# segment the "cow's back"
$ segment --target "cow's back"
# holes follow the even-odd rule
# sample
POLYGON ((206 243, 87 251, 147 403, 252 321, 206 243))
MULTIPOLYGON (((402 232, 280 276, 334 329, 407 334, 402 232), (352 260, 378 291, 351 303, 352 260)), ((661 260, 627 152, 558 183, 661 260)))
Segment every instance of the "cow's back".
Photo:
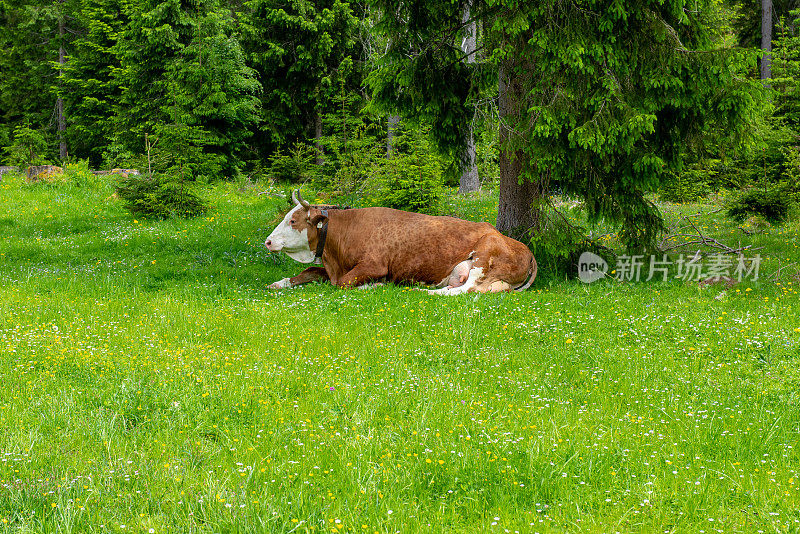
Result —
POLYGON ((327 269, 331 270, 332 279, 337 278, 362 261, 385 263, 388 272, 387 279, 394 281, 413 281, 436 285, 447 277, 454 266, 469 257, 476 242, 483 236, 490 233, 499 234, 490 223, 478 223, 445 216, 433 216, 378 207, 332 212, 329 220, 328 239, 325 256, 327 269))

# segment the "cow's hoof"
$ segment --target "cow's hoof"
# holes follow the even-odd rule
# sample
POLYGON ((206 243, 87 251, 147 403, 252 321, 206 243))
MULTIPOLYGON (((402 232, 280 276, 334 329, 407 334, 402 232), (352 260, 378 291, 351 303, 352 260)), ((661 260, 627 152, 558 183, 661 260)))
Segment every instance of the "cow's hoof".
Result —
POLYGON ((291 287, 291 283, 288 278, 287 278, 280 280, 266 287, 269 289, 282 289, 286 288, 291 287))
POLYGON ((423 290, 425 291, 429 294, 434 295, 449 295, 453 294, 452 290, 453 288, 452 286, 448 286, 443 288, 431 290, 423 290))

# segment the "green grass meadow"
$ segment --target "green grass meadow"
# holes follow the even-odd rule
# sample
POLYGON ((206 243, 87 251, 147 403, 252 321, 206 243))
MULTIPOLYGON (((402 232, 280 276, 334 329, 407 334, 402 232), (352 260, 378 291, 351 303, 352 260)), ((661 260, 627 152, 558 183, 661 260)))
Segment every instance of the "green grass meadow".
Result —
MULTIPOLYGON (((28 185, 21 176, 5 175, 0 185, 0 532, 228 533, 273 532, 800 532, 800 335, 798 219, 749 237, 714 205, 663 206, 669 220, 700 211, 697 224, 717 239, 762 247, 761 277, 727 290, 682 281, 637 283, 601 281, 588 285, 543 274, 530 291, 519 293, 439 297, 392 284, 371 290, 341 290, 322 283, 276 292, 265 288, 270 283, 303 270, 303 266, 262 246, 286 201, 258 190, 225 183, 207 188, 213 211, 195 220, 140 220, 124 211, 105 180, 28 185)), ((463 202, 449 196, 446 209, 460 216, 493 221, 497 196, 487 193, 463 202)))

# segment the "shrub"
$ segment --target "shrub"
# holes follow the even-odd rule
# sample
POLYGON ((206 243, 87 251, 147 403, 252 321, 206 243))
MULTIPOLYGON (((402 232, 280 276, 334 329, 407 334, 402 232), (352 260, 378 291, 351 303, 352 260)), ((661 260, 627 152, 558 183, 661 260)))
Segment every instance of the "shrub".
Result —
POLYGON ((476 139, 476 161, 478 168, 478 174, 482 181, 494 187, 499 178, 499 161, 500 147, 499 138, 496 125, 489 129, 484 129, 476 139))
POLYGON ((797 201, 797 194, 800 193, 800 146, 796 145, 784 146, 784 155, 786 164, 783 184, 797 201))
POLYGON ((80 160, 75 163, 67 164, 64 167, 64 174, 67 180, 73 185, 77 187, 95 187, 100 181, 96 175, 90 170, 88 160, 80 160))
POLYGON ((529 245, 538 263, 540 276, 556 278, 576 278, 578 274, 578 263, 582 252, 591 252, 605 259, 609 265, 613 265, 615 256, 612 250, 592 240, 587 237, 588 231, 586 227, 568 222, 567 217, 574 218, 580 217, 580 208, 569 209, 564 213, 560 213, 553 207, 549 207, 541 214, 545 219, 542 232, 531 237, 529 245))
POLYGON ((228 166, 225 155, 215 152, 209 141, 210 134, 199 126, 191 126, 177 122, 172 124, 160 124, 155 127, 156 135, 151 146, 151 156, 156 159, 153 168, 153 172, 159 172, 173 177, 180 182, 189 180, 193 181, 210 182, 222 176, 222 169, 228 166))
POLYGON ((431 151, 424 134, 410 133, 397 137, 397 145, 407 145, 405 152, 396 151, 391 158, 386 160, 378 180, 379 186, 376 197, 378 203, 387 207, 418 212, 433 212, 438 204, 442 194, 442 173, 440 161, 431 151))
POLYGON ((384 206, 399 209, 418 212, 433 212, 441 197, 441 189, 437 178, 429 169, 421 165, 407 164, 391 167, 383 177, 383 187, 377 194, 377 202, 384 206))
POLYGON ((209 205, 207 201, 194 193, 191 189, 190 184, 183 180, 176 179, 166 175, 155 174, 150 177, 143 175, 130 175, 119 182, 116 188, 117 195, 123 200, 125 208, 133 214, 164 219, 174 217, 191 217, 201 215, 208 211, 209 205))
MULTIPOLYGON (((344 83, 344 78, 339 78, 339 93, 332 96, 331 105, 321 116, 321 136, 312 140, 321 151, 319 154, 322 165, 316 166, 316 173, 313 177, 315 188, 331 191, 348 201, 362 199, 367 191, 374 186, 374 179, 384 162, 386 155, 386 134, 381 125, 383 121, 377 116, 365 109, 366 102, 362 95, 347 89, 344 83)), ((352 65, 348 59, 344 68, 351 69, 352 65)))
POLYGON ((27 124, 19 125, 14 128, 13 139, 12 144, 4 149, 8 164, 18 166, 23 169, 30 166, 36 166, 48 164, 49 162, 46 156, 47 148, 47 141, 41 131, 33 129, 27 124))
POLYGON ((276 151, 269 159, 269 173, 274 180, 286 183, 300 183, 305 181, 314 175, 315 171, 316 150, 312 147, 304 143, 298 142, 288 149, 285 153, 281 150, 276 151))
POLYGON ((800 142, 798 135, 787 125, 787 121, 779 117, 770 117, 763 123, 756 123, 758 144, 750 149, 745 151, 742 156, 734 160, 725 177, 729 184, 738 188, 768 183, 775 187, 791 173, 793 163, 792 156, 800 142))
POLYGON ((662 200, 670 202, 680 203, 693 202, 699 200, 712 192, 712 184, 717 172, 712 168, 692 168, 678 174, 672 174, 666 183, 661 186, 659 190, 659 195, 662 200))
POLYGON ((754 188, 745 192, 729 205, 727 211, 728 216, 737 221, 742 221, 753 215, 761 216, 771 224, 779 224, 787 219, 790 207, 790 201, 784 190, 775 188, 771 189, 754 188))
POLYGON ((363 127, 353 132, 353 136, 345 143, 339 143, 335 136, 330 136, 324 139, 325 154, 322 165, 314 180, 315 187, 337 192, 344 197, 356 199, 364 194, 364 192, 375 188, 375 180, 381 173, 388 163, 386 158, 385 145, 367 132, 367 128, 363 127))

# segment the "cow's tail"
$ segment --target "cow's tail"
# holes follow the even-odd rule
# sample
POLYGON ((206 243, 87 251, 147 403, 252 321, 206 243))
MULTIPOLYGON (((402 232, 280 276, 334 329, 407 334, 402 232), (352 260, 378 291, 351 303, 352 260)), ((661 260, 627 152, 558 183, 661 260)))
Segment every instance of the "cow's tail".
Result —
POLYGON ((531 253, 531 258, 528 273, 528 277, 524 283, 513 290, 517 291, 522 291, 526 290, 531 286, 535 279, 537 274, 537 264, 535 258, 531 253))

